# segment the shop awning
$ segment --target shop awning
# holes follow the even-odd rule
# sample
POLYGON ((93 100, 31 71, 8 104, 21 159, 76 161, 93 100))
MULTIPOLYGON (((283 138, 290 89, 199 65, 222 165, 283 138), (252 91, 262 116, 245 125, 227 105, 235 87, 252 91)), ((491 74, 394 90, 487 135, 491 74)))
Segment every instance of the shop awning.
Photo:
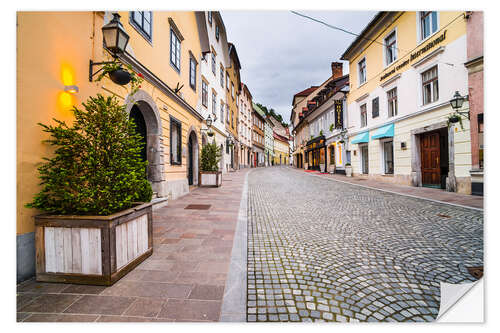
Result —
POLYGON ((354 144, 365 143, 369 142, 369 132, 367 131, 362 133, 361 133, 355 136, 353 140, 350 142, 354 144))
POLYGON ((393 137, 394 135, 394 124, 391 124, 384 126, 377 129, 372 136, 372 139, 378 139, 382 138, 393 137))

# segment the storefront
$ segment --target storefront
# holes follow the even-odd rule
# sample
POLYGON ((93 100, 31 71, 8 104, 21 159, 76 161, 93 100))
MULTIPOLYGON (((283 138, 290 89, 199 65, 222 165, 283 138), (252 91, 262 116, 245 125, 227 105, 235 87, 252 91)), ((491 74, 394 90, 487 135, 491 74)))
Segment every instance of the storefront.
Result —
POLYGON ((325 137, 323 136, 319 136, 314 138, 307 142, 306 154, 308 163, 308 170, 317 170, 323 172, 327 169, 325 137))

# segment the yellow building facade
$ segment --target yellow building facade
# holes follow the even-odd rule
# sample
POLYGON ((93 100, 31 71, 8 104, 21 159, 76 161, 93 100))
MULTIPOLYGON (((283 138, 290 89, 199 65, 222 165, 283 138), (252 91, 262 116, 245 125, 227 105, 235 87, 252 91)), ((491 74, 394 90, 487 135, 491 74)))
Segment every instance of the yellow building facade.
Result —
MULTIPOLYGON (((204 53, 209 52, 204 13, 200 12, 120 12, 122 26, 130 37, 125 53, 119 55, 119 60, 144 76, 144 81, 136 94, 130 97, 130 86, 119 86, 106 77, 98 82, 89 80, 89 62, 109 61, 111 57, 104 48, 101 28, 111 20, 112 12, 17 12, 17 245, 18 281, 34 274, 34 216, 40 212, 24 207, 40 189, 37 168, 45 156, 50 156, 52 152, 47 144, 41 142, 49 138, 36 123, 53 124, 53 118, 71 123, 73 116, 70 110, 74 105, 80 108, 89 96, 99 94, 116 96, 125 106, 128 114, 143 118, 148 133, 144 139, 147 143, 148 179, 151 183, 156 197, 174 199, 189 192, 189 184, 196 184, 201 136, 200 129, 203 118, 196 110, 201 81, 197 67, 204 53), (66 92, 65 86, 76 86, 79 90, 75 93, 66 92)), ((93 66, 90 71, 95 72, 101 67, 93 66)))
POLYGON ((289 143, 287 139, 278 135, 275 134, 273 144, 274 142, 274 165, 288 165, 289 161, 290 152, 289 147, 289 143))
MULTIPOLYGON (((401 184, 439 188, 470 194, 470 178, 469 171, 471 167, 469 122, 467 118, 463 118, 463 128, 459 125, 448 124, 448 116, 454 112, 449 103, 455 91, 467 96, 467 72, 463 64, 466 60, 466 20, 464 12, 379 12, 343 54, 342 59, 349 61, 350 89, 347 99, 349 138, 347 159, 352 163, 353 174, 370 178, 401 184)), ((466 101, 462 111, 469 108, 466 101)))

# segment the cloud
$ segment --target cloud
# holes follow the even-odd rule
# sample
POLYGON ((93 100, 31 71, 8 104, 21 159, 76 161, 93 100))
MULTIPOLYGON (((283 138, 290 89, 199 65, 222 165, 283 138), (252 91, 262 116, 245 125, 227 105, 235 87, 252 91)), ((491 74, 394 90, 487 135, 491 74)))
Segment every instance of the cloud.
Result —
MULTIPOLYGON (((330 28, 318 23, 296 15, 288 11, 221 11, 229 41, 235 44, 241 64, 241 79, 249 88, 255 101, 272 108, 282 115, 284 120, 288 121, 290 116, 292 99, 294 94, 311 86, 320 84, 331 76, 331 62, 340 60, 342 54, 356 37, 330 28)), ((358 34, 373 17, 377 12, 359 11, 299 11, 304 14, 358 34)), ((348 64, 344 61, 344 73, 348 73, 348 64)))

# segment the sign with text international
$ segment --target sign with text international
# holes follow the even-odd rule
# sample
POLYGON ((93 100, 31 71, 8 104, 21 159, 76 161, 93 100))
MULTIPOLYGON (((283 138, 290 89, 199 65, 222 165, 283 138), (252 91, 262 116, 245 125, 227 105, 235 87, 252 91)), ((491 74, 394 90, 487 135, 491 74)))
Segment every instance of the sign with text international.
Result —
POLYGON ((446 37, 446 29, 442 34, 426 43, 423 47, 416 51, 410 54, 410 57, 401 62, 397 61, 397 65, 393 66, 390 70, 386 72, 380 77, 380 81, 382 81, 395 73, 415 60, 438 44, 444 41, 446 37))
POLYGON ((342 100, 335 100, 335 128, 342 128, 343 126, 343 104, 342 100))

